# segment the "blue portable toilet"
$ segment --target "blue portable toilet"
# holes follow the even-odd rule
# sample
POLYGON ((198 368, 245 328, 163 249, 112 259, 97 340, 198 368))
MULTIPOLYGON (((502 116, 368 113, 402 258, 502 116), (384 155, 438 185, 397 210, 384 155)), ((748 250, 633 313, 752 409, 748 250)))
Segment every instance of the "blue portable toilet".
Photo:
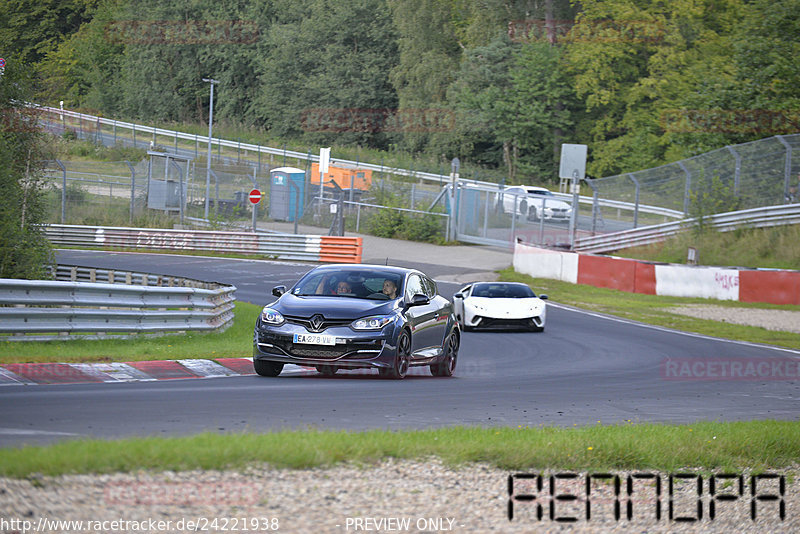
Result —
POLYGON ((305 171, 297 168, 289 167, 281 167, 270 170, 270 186, 269 217, 275 220, 295 221, 295 206, 297 205, 297 218, 303 217, 305 189, 305 171))

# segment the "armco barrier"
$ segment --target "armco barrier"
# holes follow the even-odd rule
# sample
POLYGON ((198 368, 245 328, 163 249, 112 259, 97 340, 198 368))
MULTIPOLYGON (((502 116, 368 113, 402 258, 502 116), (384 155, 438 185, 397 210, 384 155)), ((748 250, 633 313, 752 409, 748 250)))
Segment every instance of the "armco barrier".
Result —
POLYGON ((122 248, 127 249, 156 249, 201 251, 261 255, 275 259, 346 263, 361 263, 363 242, 361 237, 336 237, 311 235, 275 234, 189 230, 62 225, 45 226, 46 237, 55 245, 62 246, 122 248))
POLYGON ((658 264, 629 259, 549 250, 518 242, 515 246, 513 264, 516 271, 535 277, 547 278, 637 293, 667 296, 694 297, 747 302, 761 302, 785 305, 800 305, 800 272, 795 271, 658 264))
POLYGON ((106 278, 107 283, 95 282, 0 279, 0 333, 11 335, 0 337, 2 341, 69 339, 68 335, 76 334, 83 338, 117 337, 125 334, 195 331, 222 331, 232 324, 235 287, 206 282, 122 271, 105 271, 73 266, 57 266, 53 270, 59 278, 77 278, 79 272, 96 280, 106 278))

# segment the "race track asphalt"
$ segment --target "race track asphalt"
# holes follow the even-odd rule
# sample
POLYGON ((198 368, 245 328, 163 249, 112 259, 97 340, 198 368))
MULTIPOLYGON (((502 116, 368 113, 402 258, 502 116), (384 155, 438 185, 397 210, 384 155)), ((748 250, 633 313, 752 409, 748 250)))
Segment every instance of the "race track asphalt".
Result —
MULTIPOLYGON (((402 381, 379 380, 374 372, 356 371, 325 378, 314 373, 266 378, 256 376, 151 382, 0 387, 0 446, 50 442, 67 438, 184 435, 200 432, 229 432, 308 428, 357 430, 425 428, 457 425, 558 426, 651 422, 687 423, 702 420, 796 419, 800 411, 800 380, 688 380, 665 377, 665 366, 676 359, 705 358, 751 362, 800 359, 798 352, 669 331, 559 306, 557 294, 551 296, 545 333, 468 332, 463 337, 456 376, 450 379, 435 378, 423 367, 402 381)), ((238 299, 262 305, 271 300, 270 291, 275 284, 290 284, 314 265, 162 255, 71 251, 59 251, 59 262, 154 272, 236 284, 238 299)), ((418 265, 434 278, 455 272, 451 267, 418 265)), ((450 298, 458 288, 456 284, 440 282, 440 293, 450 298)))

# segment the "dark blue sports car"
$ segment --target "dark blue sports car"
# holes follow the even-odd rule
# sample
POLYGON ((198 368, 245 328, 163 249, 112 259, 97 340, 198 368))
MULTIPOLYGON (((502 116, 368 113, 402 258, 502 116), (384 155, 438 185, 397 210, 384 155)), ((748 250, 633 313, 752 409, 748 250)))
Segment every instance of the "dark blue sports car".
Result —
POLYGON ((333 375, 340 369, 377 368, 381 377, 403 379, 411 366, 429 366, 434 376, 452 376, 455 370, 460 340, 460 331, 450 302, 438 294, 435 282, 420 271, 386 266, 360 265, 327 265, 315 268, 303 276, 288 292, 284 286, 275 287, 271 292, 279 299, 264 307, 255 325, 253 359, 255 371, 261 376, 278 376, 286 363, 315 367, 322 374, 333 375))

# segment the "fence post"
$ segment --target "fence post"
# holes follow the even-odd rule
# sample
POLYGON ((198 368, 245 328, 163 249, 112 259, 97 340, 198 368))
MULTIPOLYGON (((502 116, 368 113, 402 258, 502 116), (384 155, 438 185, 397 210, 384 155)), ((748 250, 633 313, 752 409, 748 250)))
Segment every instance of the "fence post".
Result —
POLYGON ((62 191, 61 214, 61 225, 65 224, 66 192, 66 168, 60 160, 56 159, 55 162, 62 170, 62 191))
MULTIPOLYGON (((168 156, 166 160, 178 170, 179 182, 179 204, 180 224, 183 225, 184 223, 184 202, 183 179, 183 169, 179 168, 181 166, 168 156)), ((166 181, 167 176, 165 176, 166 181)))
POLYGON ((125 162, 129 169, 131 173, 131 186, 130 203, 130 207, 129 224, 132 225, 133 221, 135 201, 135 169, 129 161, 125 160, 125 162))
POLYGON ((635 186, 635 194, 634 215, 634 219, 633 226, 635 229, 638 225, 639 200, 640 192, 640 184, 633 174, 629 173, 628 176, 633 182, 635 186))
POLYGON ((740 181, 741 165, 741 157, 735 150, 731 145, 725 146, 734 157, 735 159, 734 189, 734 195, 738 197, 740 181))
POLYGON ((584 181, 589 185, 593 192, 592 213, 592 224, 591 231, 592 235, 595 235, 596 231, 597 214, 599 202, 599 196, 598 191, 596 187, 593 183, 593 180, 588 178, 584 178, 584 181))
POLYGON ((776 135, 779 141, 783 144, 786 149, 785 163, 784 168, 784 203, 791 203, 791 196, 789 190, 790 186, 791 170, 792 147, 784 138, 782 135, 776 135))
POLYGON ((691 184, 691 173, 682 161, 677 162, 679 167, 683 170, 686 176, 684 196, 684 216, 688 217, 689 209, 690 196, 691 184))

